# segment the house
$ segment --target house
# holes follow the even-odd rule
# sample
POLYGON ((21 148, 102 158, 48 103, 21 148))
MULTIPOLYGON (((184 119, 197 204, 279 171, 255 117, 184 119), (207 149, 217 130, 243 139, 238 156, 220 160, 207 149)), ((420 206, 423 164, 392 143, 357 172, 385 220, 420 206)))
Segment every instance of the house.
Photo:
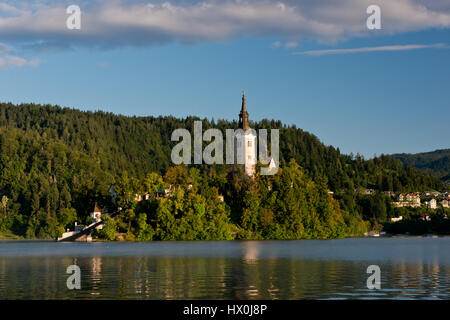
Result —
POLYGON ((393 217, 395 218, 391 218, 391 222, 397 222, 403 220, 403 217, 401 216, 397 217, 399 218, 393 217))
MULTIPOLYGON (((101 214, 102 216, 101 210, 98 205, 99 204, 95 203, 94 208, 90 214, 91 222, 92 223, 96 223, 101 222, 101 214)), ((103 225, 101 224, 97 226, 96 229, 102 229, 103 227, 103 225)))
POLYGON ((435 209, 437 208, 436 204, 437 205, 436 199, 433 198, 431 199, 430 200, 425 202, 426 207, 431 209, 435 209))
POLYGON ((403 194, 405 193, 400 193, 397 197, 397 202, 392 202, 392 206, 397 207, 410 207, 415 208, 420 207, 420 193, 416 192, 410 192, 412 193, 403 194))
POLYGON ((405 203, 406 202, 400 201, 396 202, 392 202, 391 205, 394 207, 403 207, 405 203))
POLYGON ((440 194, 439 192, 431 192, 431 194, 433 197, 437 197, 441 195, 440 194))
POLYGON ((362 194, 366 195, 370 195, 374 193, 376 191, 373 189, 364 189, 362 192, 362 194))
POLYGON ((395 207, 420 207, 421 203, 420 196, 420 194, 416 192, 414 193, 407 193, 409 194, 400 193, 397 198, 398 202, 394 202, 391 204, 395 207))
POLYGON ((420 219, 424 221, 431 221, 431 218, 429 214, 421 214, 420 219))
POLYGON ((449 208, 449 201, 444 199, 445 200, 440 201, 439 203, 442 207, 447 208, 449 208))
POLYGON ((420 196, 421 195, 417 192, 413 193, 408 193, 406 196, 406 202, 408 202, 409 203, 411 207, 420 207, 421 203, 420 196))
POLYGON ((157 199, 160 198, 170 196, 172 188, 172 186, 170 186, 170 187, 163 190, 160 190, 156 191, 155 196, 157 199))
POLYGON ((393 198, 395 197, 395 193, 392 191, 384 191, 384 194, 389 197, 393 198))

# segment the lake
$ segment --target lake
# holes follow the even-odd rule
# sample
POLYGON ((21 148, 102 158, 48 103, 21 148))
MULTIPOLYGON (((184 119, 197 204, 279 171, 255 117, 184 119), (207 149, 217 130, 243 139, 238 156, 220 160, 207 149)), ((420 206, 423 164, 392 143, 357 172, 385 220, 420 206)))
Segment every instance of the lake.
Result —
POLYGON ((156 242, 138 243, 116 242, 81 243, 61 243, 42 241, 0 241, 0 299, 450 299, 450 237, 429 238, 406 237, 402 238, 357 238, 333 240, 196 242, 156 242), (81 290, 68 290, 66 283, 69 276, 66 272, 67 267, 74 264, 79 266, 81 271, 81 290), (381 272, 381 289, 368 289, 366 283, 368 276, 367 269, 368 265, 379 265, 381 272))

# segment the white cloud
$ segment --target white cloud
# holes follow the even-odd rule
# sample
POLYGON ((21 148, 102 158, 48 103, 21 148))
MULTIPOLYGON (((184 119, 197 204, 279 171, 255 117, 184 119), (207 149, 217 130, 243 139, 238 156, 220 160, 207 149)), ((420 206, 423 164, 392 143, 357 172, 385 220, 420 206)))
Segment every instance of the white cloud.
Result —
POLYGON ((13 67, 35 66, 36 66, 40 64, 40 60, 39 59, 27 60, 24 58, 17 56, 13 56, 9 55, 3 56, 0 55, 0 69, 4 70, 13 67))
POLYGON ((80 45, 92 47, 143 46, 164 44, 173 41, 185 43, 220 41, 245 36, 257 37, 272 36, 294 43, 306 38, 329 43, 356 37, 371 36, 375 34, 391 34, 433 28, 450 28, 450 7, 447 0, 377 0, 377 5, 381 6, 382 20, 382 30, 371 31, 366 28, 366 9, 374 0, 301 0, 235 0, 171 1, 115 0, 70 1, 43 0, 27 1, 9 1, 0 7, 0 41, 18 44, 28 48, 66 48, 80 45), (65 23, 68 16, 65 10, 68 5, 78 3, 82 10, 82 30, 68 30, 65 23))
POLYGON ((271 46, 273 48, 279 48, 281 46, 281 42, 280 41, 276 41, 272 43, 271 46))
POLYGON ((8 47, 0 42, 0 69, 6 69, 16 67, 32 66, 36 66, 40 64, 40 60, 38 59, 34 59, 28 60, 25 58, 15 55, 13 51, 8 47))
POLYGON ((420 44, 406 45, 396 45, 386 46, 366 47, 357 48, 337 49, 313 50, 310 51, 298 52, 291 53, 297 55, 309 55, 316 56, 334 54, 362 53, 366 52, 389 51, 401 51, 421 49, 432 48, 444 48, 448 47, 444 44, 440 43, 438 44, 434 44, 424 45, 420 44))
POLYGON ((287 42, 286 42, 285 46, 287 49, 291 49, 296 47, 298 46, 298 42, 296 41, 289 41, 287 42))

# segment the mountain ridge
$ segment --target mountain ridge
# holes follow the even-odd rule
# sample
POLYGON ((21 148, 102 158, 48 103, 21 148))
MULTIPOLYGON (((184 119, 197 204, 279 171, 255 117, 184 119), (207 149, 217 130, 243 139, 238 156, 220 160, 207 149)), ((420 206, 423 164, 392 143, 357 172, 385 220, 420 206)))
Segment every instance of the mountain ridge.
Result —
POLYGON ((448 149, 438 149, 433 151, 416 153, 404 153, 392 154, 391 156, 395 159, 402 161, 405 165, 409 165, 427 172, 431 172, 439 177, 443 179, 447 179, 450 174, 450 148, 448 149))

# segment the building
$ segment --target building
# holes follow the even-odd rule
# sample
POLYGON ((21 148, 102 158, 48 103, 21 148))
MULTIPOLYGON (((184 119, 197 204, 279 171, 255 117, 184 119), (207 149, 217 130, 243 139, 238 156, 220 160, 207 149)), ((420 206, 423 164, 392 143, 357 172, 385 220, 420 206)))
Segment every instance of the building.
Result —
POLYGON ((234 171, 236 172, 240 166, 245 174, 250 177, 254 175, 256 170, 257 156, 257 138, 256 134, 254 130, 250 128, 248 119, 249 115, 246 107, 245 90, 243 93, 241 110, 239 116, 239 129, 243 130, 237 130, 234 140, 234 171))
POLYGON ((425 202, 426 207, 431 209, 435 209, 437 208, 437 204, 436 199, 433 198, 431 199, 430 200, 425 202))
POLYGON ((170 187, 163 190, 160 190, 156 191, 155 195, 155 199, 156 197, 157 199, 167 197, 171 195, 173 187, 171 185, 170 187))
POLYGON ((440 203, 441 206, 445 208, 449 208, 449 201, 444 199, 444 201, 443 199, 440 203))
POLYGON ((75 233, 83 231, 85 228, 85 226, 83 225, 78 225, 78 224, 76 221, 74 224, 74 231, 75 233))
POLYGON ((403 220, 403 216, 398 216, 400 217, 395 217, 391 218, 391 222, 397 222, 403 220))
POLYGON ((410 193, 406 195, 406 201, 410 203, 412 207, 420 207, 421 205, 420 194, 417 192, 413 193, 410 193))
POLYGON ((416 192, 417 193, 409 193, 405 195, 406 194, 401 193, 398 195, 397 202, 394 202, 391 204, 395 207, 420 207, 421 205, 420 194, 416 192))
POLYGON ((431 195, 434 197, 439 197, 440 196, 440 192, 431 192, 431 195))
POLYGON ((384 194, 388 197, 394 198, 395 197, 395 193, 392 191, 384 191, 384 194))
MULTIPOLYGON (((101 222, 101 210, 98 205, 99 204, 95 203, 93 211, 90 213, 91 223, 96 223, 101 222)), ((101 223, 100 225, 95 228, 98 229, 102 229, 103 227, 103 225, 101 223)))

